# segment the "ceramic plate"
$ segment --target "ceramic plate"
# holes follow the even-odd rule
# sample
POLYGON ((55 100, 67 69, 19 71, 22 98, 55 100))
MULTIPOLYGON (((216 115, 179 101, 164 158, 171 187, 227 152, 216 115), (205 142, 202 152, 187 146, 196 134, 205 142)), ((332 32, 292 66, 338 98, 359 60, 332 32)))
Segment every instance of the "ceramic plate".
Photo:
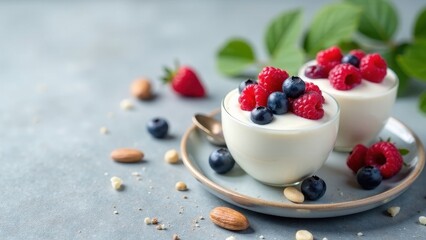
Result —
MULTIPOLYGON (((209 154, 218 147, 210 144, 202 134, 193 125, 189 128, 182 139, 181 150, 184 164, 195 178, 205 186, 208 191, 220 198, 232 204, 257 212, 279 216, 302 218, 316 218, 340 216, 365 211, 381 205, 390 201, 398 196, 408 188, 420 174, 425 164, 425 154, 423 145, 418 138, 411 130, 398 120, 391 118, 377 138, 386 139, 391 138, 399 148, 407 148, 410 152, 404 158, 404 166, 400 173, 390 179, 384 180, 375 190, 363 190, 358 186, 355 176, 346 165, 347 153, 332 152, 324 165, 317 173, 327 183, 327 190, 324 196, 317 201, 306 201, 302 204, 290 203, 283 195, 283 188, 267 186, 255 180, 249 176, 237 165, 229 172, 223 175, 216 174, 209 166, 208 161, 209 154)), ((212 115, 219 119, 217 110, 212 115)))

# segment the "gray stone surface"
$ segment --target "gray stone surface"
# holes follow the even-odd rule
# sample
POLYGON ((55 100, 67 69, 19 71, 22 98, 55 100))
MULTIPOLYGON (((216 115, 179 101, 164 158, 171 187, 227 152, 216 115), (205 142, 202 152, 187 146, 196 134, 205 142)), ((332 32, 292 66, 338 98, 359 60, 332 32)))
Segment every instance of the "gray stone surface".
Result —
MULTIPOLYGON (((364 232, 362 239, 424 239, 426 228, 417 223, 418 216, 426 215, 425 173, 403 195, 391 202, 370 211, 349 216, 326 219, 296 219, 275 217, 243 210, 251 222, 251 228, 243 232, 230 232, 214 226, 208 219, 208 213, 215 206, 228 204, 208 193, 189 173, 183 165, 168 165, 163 160, 163 153, 172 148, 179 148, 181 136, 190 125, 191 114, 198 112, 208 112, 218 107, 220 100, 226 92, 235 87, 237 83, 222 76, 215 70, 214 59, 216 49, 230 36, 244 36, 256 46, 258 55, 264 57, 262 44, 264 27, 274 15, 286 9, 301 7, 305 9, 304 21, 306 26, 317 8, 327 1, 148 1, 0 1, 0 178, 2 193, 0 197, 0 239, 171 239, 175 232, 183 239, 225 239, 232 234, 238 239, 257 239, 262 235, 267 239, 293 239, 297 229, 308 229, 319 239, 357 239, 357 232, 364 232), (201 100, 184 99, 177 96, 158 81, 163 66, 172 64, 176 58, 195 67, 207 86, 209 97, 201 100), (124 111, 118 106, 121 100, 129 97, 128 89, 131 81, 138 76, 147 76, 153 79, 158 97, 152 102, 135 102, 135 110, 124 111), (117 164, 109 159, 109 152, 116 147, 138 147, 146 152, 146 161, 138 164, 117 164), (162 116, 170 120, 172 138, 162 141, 154 140, 145 131, 145 123, 154 116, 162 116), (169 229, 160 231, 143 223, 144 217, 158 217, 169 229), (125 189, 119 193, 110 187, 110 176, 119 176, 125 181, 125 189), (386 217, 385 210, 392 205, 401 206, 401 213, 395 218, 386 217), (189 192, 175 192, 174 183, 180 180, 187 182, 189 192), (109 135, 100 135, 99 130, 103 125, 111 130, 109 135), (141 172, 141 181, 136 180, 131 172, 141 172), (194 223, 201 215, 207 219, 198 221, 199 227, 194 223)), ((398 99, 392 115, 402 121, 417 133, 422 141, 426 142, 425 116, 418 112, 416 100, 418 94, 414 91, 409 96, 398 99)), ((395 1, 401 16, 398 39, 409 38, 415 12, 424 4, 424 0, 410 1, 395 1)))

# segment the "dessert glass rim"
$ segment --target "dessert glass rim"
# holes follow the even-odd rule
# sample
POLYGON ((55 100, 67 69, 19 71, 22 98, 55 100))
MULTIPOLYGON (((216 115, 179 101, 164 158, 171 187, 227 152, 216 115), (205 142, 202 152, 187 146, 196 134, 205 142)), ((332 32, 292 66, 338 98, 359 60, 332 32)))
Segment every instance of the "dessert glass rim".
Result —
MULTIPOLYGON (((255 126, 248 123, 242 121, 231 114, 225 105, 225 101, 229 95, 233 92, 239 91, 237 90, 239 89, 234 89, 230 91, 229 91, 222 100, 221 103, 222 108, 232 119, 240 124, 252 129, 258 131, 262 130, 271 133, 281 134, 284 133, 292 133, 309 131, 321 128, 327 125, 332 124, 338 117, 339 119, 340 111, 340 106, 338 102, 332 95, 325 92, 321 93, 326 95, 335 103, 336 107, 336 110, 332 112, 334 113, 328 120, 318 125, 315 125, 307 127, 291 129, 275 129, 265 128, 261 126, 263 125, 257 125, 255 126)), ((303 117, 297 116, 298 117, 302 118, 303 117)), ((310 120, 313 121, 317 121, 315 120, 310 120)), ((305 120, 309 120, 311 119, 307 119, 305 120)))

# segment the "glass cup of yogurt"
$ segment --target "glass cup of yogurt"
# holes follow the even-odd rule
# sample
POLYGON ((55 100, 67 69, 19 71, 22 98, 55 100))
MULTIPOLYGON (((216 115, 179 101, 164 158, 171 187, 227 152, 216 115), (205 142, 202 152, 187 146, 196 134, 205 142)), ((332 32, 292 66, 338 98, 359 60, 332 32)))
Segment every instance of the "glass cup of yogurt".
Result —
POLYGON ((338 90, 332 87, 327 78, 313 79, 305 76, 305 71, 308 66, 317 65, 315 60, 307 63, 300 69, 299 74, 304 81, 314 83, 319 86, 321 90, 333 96, 338 102, 340 106, 340 118, 339 129, 335 146, 335 151, 351 151, 356 144, 361 144, 368 145, 375 138, 385 125, 390 116, 396 98, 398 86, 398 78, 394 72, 388 68, 386 75, 381 83, 370 82, 363 79, 360 84, 352 89, 345 91, 338 90))
POLYGON ((318 120, 312 120, 300 117, 290 113, 282 115, 276 115, 271 123, 264 125, 255 124, 250 119, 250 112, 241 110, 238 100, 239 95, 238 88, 231 91, 226 95, 221 104, 221 118, 225 140, 228 148, 234 159, 245 172, 257 180, 267 185, 280 186, 294 185, 316 172, 324 163, 333 149, 337 135, 340 110, 338 103, 331 95, 324 93, 325 102, 323 106, 324 116, 318 120))

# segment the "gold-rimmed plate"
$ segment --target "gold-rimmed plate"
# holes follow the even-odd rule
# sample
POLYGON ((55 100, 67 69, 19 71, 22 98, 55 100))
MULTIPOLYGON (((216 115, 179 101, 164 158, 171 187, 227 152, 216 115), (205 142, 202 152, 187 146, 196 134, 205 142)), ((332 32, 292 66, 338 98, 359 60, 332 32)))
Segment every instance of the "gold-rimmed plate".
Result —
MULTIPOLYGON (((210 144, 205 137, 193 125, 188 129, 182 139, 181 146, 182 157, 185 165, 194 177, 210 192, 216 196, 232 204, 257 212, 278 216, 302 218, 315 218, 343 216, 368 210, 388 202, 400 195, 411 185, 420 174, 425 164, 425 153, 423 145, 417 136, 406 126, 401 122, 391 117, 377 138, 386 139, 390 138, 400 148, 408 149, 409 153, 404 156, 404 166, 400 173, 390 179, 385 180, 374 190, 363 190, 358 185, 354 174, 346 165, 347 153, 332 152, 324 165, 316 174, 325 180, 328 187, 325 195, 317 201, 306 201, 302 204, 291 203, 282 195, 283 188, 267 186, 255 180, 246 174, 237 164, 230 172, 221 175, 214 172, 208 164, 208 158, 211 152, 219 147, 210 144)), ((216 110, 212 115, 219 118, 219 114, 216 110)))

